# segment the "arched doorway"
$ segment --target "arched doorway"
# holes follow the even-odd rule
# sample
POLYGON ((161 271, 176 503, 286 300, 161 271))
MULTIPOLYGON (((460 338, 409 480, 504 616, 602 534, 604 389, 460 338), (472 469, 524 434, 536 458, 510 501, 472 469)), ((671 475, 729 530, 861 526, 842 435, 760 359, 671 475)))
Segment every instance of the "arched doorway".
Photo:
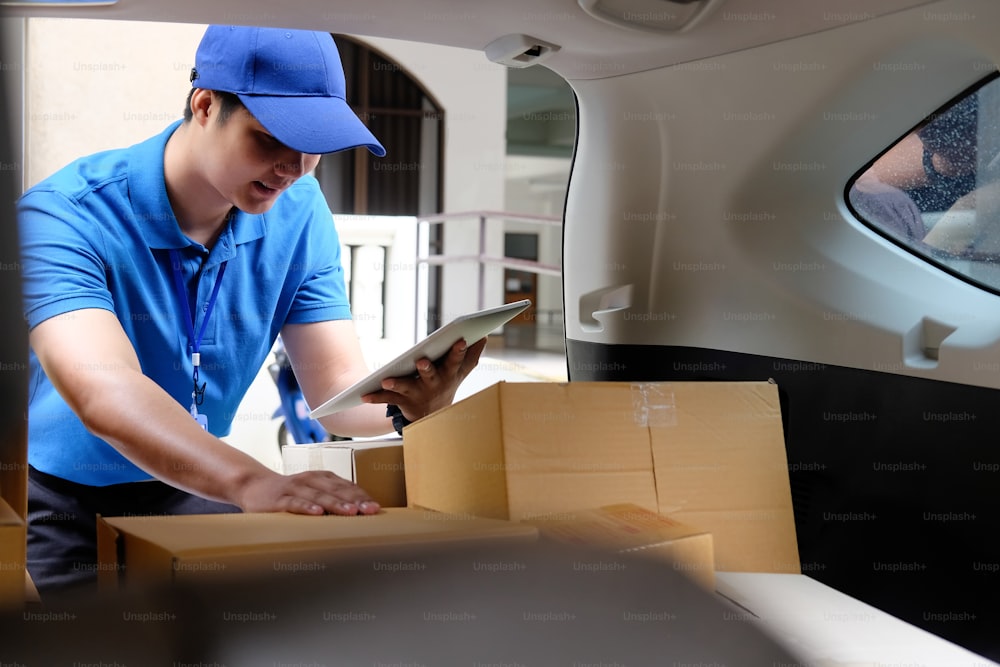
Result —
POLYGON ((421 215, 440 212, 442 181, 442 151, 444 112, 432 95, 400 65, 363 43, 348 37, 335 36, 343 63, 347 82, 347 101, 386 147, 387 156, 377 159, 365 150, 325 156, 317 173, 334 213, 393 215, 421 215))
MULTIPOLYGON (((420 216, 442 211, 443 193, 443 172, 444 110, 432 94, 403 67, 384 54, 351 37, 334 35, 346 74, 347 102, 386 148, 386 156, 378 159, 366 150, 355 150, 324 156, 315 173, 333 214, 386 215, 420 216)), ((440 326, 440 267, 430 267, 427 298, 429 331, 440 326)), ((431 253, 440 253, 442 240, 439 226, 432 226, 431 253)))

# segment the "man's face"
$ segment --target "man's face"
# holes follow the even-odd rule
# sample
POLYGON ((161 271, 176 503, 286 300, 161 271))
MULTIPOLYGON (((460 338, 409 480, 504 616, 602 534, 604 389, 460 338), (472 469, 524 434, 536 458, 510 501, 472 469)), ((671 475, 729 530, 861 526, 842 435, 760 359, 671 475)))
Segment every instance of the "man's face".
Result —
POLYGON ((314 170, 321 156, 302 153, 289 148, 278 141, 244 108, 240 107, 222 124, 218 123, 218 101, 205 127, 208 145, 203 155, 207 178, 222 197, 242 211, 252 214, 264 213, 272 207, 278 196, 304 174, 314 170))

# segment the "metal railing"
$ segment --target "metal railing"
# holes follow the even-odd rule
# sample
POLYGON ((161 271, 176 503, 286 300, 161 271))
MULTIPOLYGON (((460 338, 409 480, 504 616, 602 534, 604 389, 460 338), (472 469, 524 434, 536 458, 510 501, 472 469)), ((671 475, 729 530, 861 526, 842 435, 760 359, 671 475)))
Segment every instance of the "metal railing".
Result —
MULTIPOLYGON (((526 223, 543 227, 562 227, 561 217, 511 213, 499 211, 476 210, 467 212, 443 213, 417 217, 417 266, 437 266, 457 262, 478 262, 477 301, 479 310, 486 307, 485 274, 487 265, 499 266, 538 274, 560 276, 562 272, 561 265, 548 264, 538 261, 487 254, 487 227, 491 221, 526 223), (430 230, 431 226, 445 224, 478 224, 478 253, 430 253, 430 230)), ((417 290, 426 292, 426 286, 418 279, 417 290)), ((418 272, 421 276, 427 272, 418 272)))

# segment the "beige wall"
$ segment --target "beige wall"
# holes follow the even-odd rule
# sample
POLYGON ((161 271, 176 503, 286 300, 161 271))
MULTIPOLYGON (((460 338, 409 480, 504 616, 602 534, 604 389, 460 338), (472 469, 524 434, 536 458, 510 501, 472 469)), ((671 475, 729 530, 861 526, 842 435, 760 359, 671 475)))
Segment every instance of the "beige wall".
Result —
POLYGON ((100 150, 130 145, 161 130, 171 121, 180 118, 189 86, 189 72, 203 26, 66 19, 36 19, 28 20, 27 35, 26 122, 26 161, 28 185, 33 184, 75 158, 100 150))
MULTIPOLYGON (((562 216, 571 163, 569 158, 522 156, 507 156, 505 187, 505 210, 528 214, 558 217, 562 216)), ((521 223, 507 224, 506 232, 538 233, 539 239, 539 260, 550 265, 561 265, 562 226, 534 226, 521 223)), ((544 274, 538 280, 537 310, 550 314, 562 310, 562 286, 560 277, 544 274)))

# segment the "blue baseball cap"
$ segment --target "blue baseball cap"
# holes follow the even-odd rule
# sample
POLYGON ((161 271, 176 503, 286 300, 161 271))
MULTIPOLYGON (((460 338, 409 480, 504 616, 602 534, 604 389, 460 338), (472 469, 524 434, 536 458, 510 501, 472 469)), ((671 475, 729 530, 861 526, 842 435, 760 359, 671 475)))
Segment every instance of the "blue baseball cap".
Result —
POLYGON ((342 64, 335 42, 329 33, 287 29, 213 25, 208 27, 197 50, 191 77, 192 87, 234 93, 252 115, 279 141, 292 149, 309 154, 325 154, 363 146, 380 158, 386 151, 346 102, 346 87, 342 64))

